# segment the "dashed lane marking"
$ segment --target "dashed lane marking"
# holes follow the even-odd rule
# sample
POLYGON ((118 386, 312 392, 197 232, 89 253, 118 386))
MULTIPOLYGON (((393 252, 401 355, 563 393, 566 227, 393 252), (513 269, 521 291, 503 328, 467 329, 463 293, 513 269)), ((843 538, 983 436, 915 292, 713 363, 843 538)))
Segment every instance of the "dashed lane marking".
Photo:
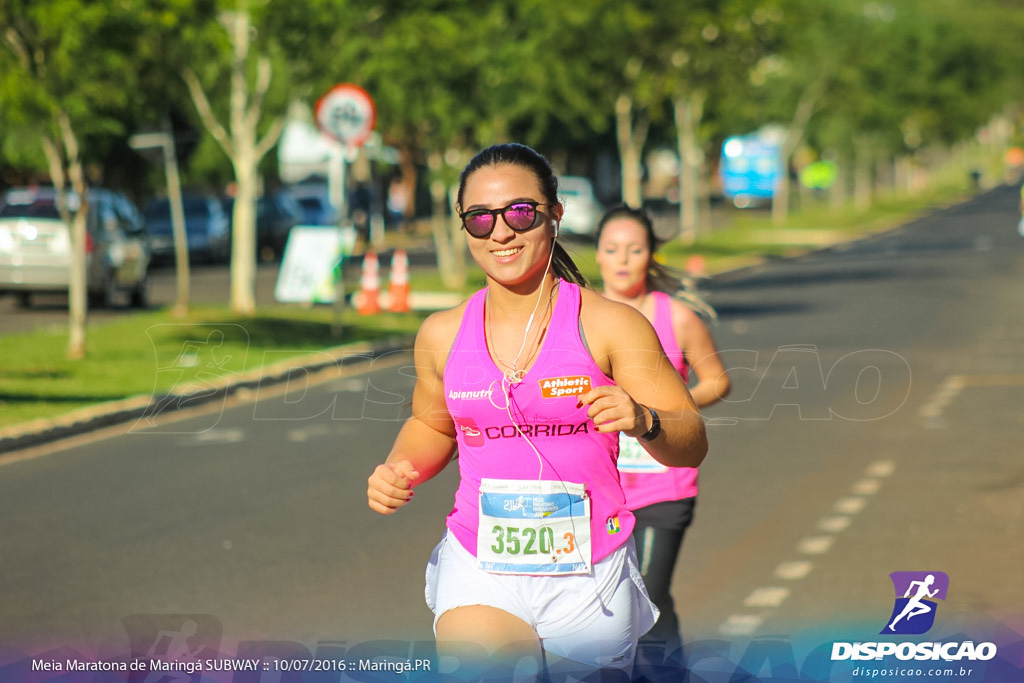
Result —
POLYGON ((823 531, 832 533, 836 533, 840 532, 849 526, 852 518, 845 516, 833 516, 822 518, 818 523, 818 528, 823 531))
POLYGON ((798 580, 807 576, 813 570, 813 563, 809 561, 792 561, 779 564, 775 570, 773 577, 786 580, 798 580))
POLYGON ((849 515, 857 514, 865 507, 867 500, 862 497, 851 496, 839 499, 834 505, 833 509, 838 513, 849 515))
POLYGON ((764 617, 756 615, 730 615, 719 630, 722 634, 730 636, 748 636, 753 634, 761 625, 764 621, 764 617))
POLYGON ((763 587, 755 589, 742 603, 746 607, 778 607, 788 596, 790 592, 789 588, 775 587, 763 587))
MULTIPOLYGON (((850 487, 856 495, 842 497, 833 504, 833 512, 838 513, 818 519, 817 530, 827 533, 805 537, 796 543, 796 551, 803 555, 823 555, 831 549, 838 533, 846 529, 851 524, 851 516, 862 511, 868 500, 864 497, 877 493, 881 487, 881 479, 891 476, 895 470, 895 462, 891 460, 878 460, 868 465, 863 476, 850 487)), ((773 586, 766 586, 754 589, 743 602, 743 607, 759 612, 734 614, 727 617, 717 630, 727 636, 752 636, 761 627, 773 609, 779 607, 796 588, 773 586)), ((774 570, 773 578, 795 583, 809 575, 815 566, 810 560, 793 560, 780 563, 774 570)))
POLYGON ((868 478, 855 482, 851 489, 853 493, 866 496, 876 494, 881 487, 881 483, 879 480, 871 478, 868 478))
POLYGON ((798 542, 797 547, 797 551, 803 554, 821 555, 827 552, 831 547, 835 540, 835 536, 817 536, 805 538, 798 542))
POLYGON ((877 461, 868 466, 866 472, 867 476, 874 477, 888 477, 895 471, 895 462, 886 460, 884 461, 877 461))
POLYGON ((1008 373, 1006 374, 966 374, 950 375, 933 393, 919 410, 918 414, 928 428, 941 428, 945 426, 941 419, 944 415, 946 410, 966 387, 1024 387, 1024 373, 1008 373))

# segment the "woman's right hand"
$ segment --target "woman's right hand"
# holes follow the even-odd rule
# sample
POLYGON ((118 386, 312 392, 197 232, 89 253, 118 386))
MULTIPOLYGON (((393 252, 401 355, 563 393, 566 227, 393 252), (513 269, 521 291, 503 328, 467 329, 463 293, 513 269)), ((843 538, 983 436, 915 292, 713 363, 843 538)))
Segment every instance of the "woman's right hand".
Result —
POLYGON ((414 494, 411 483, 420 477, 419 473, 408 459, 394 463, 384 463, 377 466, 368 480, 368 504, 371 509, 381 514, 392 514, 411 500, 414 494))

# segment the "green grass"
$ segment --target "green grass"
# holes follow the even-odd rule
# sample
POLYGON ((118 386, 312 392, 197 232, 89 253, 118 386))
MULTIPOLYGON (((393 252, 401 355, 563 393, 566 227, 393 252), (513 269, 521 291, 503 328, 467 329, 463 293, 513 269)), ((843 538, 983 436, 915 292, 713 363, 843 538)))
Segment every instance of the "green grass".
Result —
MULTIPOLYGON (((59 415, 107 401, 157 394, 184 387, 208 385, 208 381, 255 371, 274 362, 354 342, 413 335, 426 314, 380 314, 363 318, 347 308, 342 317, 342 335, 334 334, 335 313, 332 307, 275 306, 262 308, 256 316, 239 318, 225 308, 195 308, 185 320, 173 318, 168 310, 133 314, 112 322, 89 325, 86 360, 66 360, 67 332, 63 327, 0 336, 0 428, 59 415)), ((846 240, 895 226, 919 214, 966 198, 968 187, 965 182, 950 184, 912 198, 882 198, 867 212, 848 209, 837 213, 824 206, 809 206, 791 215, 783 232, 773 227, 767 212, 731 212, 729 225, 719 226, 690 246, 675 240, 661 247, 660 256, 667 265, 685 269, 693 254, 704 256, 708 274, 755 263, 767 257, 799 254, 822 245, 822 240, 846 240)), ((592 243, 568 240, 565 247, 593 286, 601 285, 592 243)), ((444 287, 439 273, 417 269, 411 273, 413 291, 443 291, 444 287)), ((467 282, 459 291, 467 296, 485 282, 482 271, 470 262, 467 282)))
POLYGON ((66 328, 50 328, 38 332, 10 334, 0 338, 0 427, 58 415, 98 403, 189 387, 208 386, 209 382, 254 371, 266 364, 344 344, 414 334, 424 316, 418 313, 402 314, 385 313, 363 317, 348 309, 342 317, 341 335, 334 334, 334 313, 330 307, 303 308, 269 307, 253 317, 236 317, 224 308, 195 308, 185 320, 174 318, 166 311, 137 314, 113 322, 89 326, 86 359, 79 361, 66 360, 67 335, 66 328))

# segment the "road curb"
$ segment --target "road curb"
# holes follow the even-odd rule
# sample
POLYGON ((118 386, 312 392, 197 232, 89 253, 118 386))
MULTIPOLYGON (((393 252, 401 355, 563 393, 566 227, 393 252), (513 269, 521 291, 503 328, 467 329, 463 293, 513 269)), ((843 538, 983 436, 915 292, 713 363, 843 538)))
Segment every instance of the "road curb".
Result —
POLYGON ((193 407, 233 395, 240 391, 272 386, 288 381, 296 370, 315 372, 334 366, 341 368, 354 368, 390 354, 412 349, 413 335, 399 335, 375 342, 357 342, 307 354, 257 368, 238 376, 212 381, 213 390, 172 392, 161 394, 135 396, 90 406, 52 419, 40 419, 0 429, 0 455, 53 442, 108 427, 193 407))

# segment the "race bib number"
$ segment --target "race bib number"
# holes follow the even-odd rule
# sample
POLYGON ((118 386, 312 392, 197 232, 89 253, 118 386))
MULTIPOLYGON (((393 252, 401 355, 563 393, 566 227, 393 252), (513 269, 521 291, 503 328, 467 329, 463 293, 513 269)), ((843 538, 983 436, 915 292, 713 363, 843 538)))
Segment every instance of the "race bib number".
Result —
POLYGON ((666 472, 669 468, 654 459, 640 444, 636 439, 619 432, 619 452, 617 464, 619 472, 640 473, 657 473, 666 472))
POLYGON ((587 574, 591 563, 590 501, 583 484, 548 481, 483 479, 481 483, 477 555, 480 568, 491 573, 544 575, 587 574))

